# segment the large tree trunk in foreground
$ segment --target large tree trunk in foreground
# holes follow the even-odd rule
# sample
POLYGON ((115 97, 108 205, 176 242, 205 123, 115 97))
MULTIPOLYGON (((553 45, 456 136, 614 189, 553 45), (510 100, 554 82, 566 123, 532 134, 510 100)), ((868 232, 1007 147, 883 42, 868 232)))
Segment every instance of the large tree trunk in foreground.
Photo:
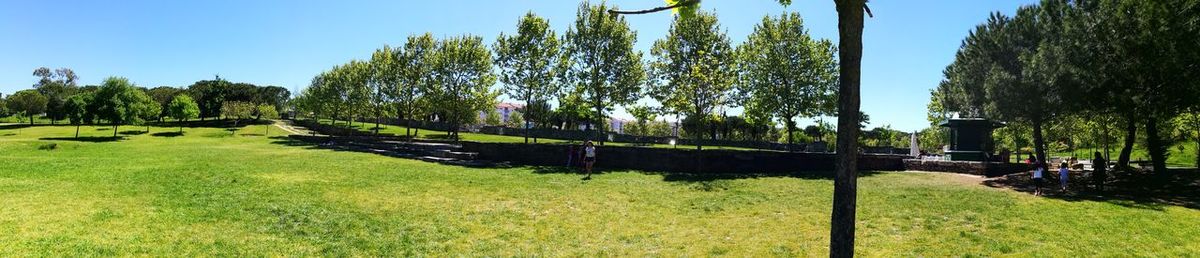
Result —
POLYGON ((1151 117, 1147 119, 1146 129, 1147 131, 1147 145, 1153 169, 1156 174, 1160 174, 1166 172, 1166 162, 1167 154, 1166 156, 1167 149, 1158 131, 1158 123, 1155 118, 1151 117))
POLYGON ((1130 158, 1133 147, 1136 140, 1136 134, 1137 128, 1136 123, 1130 120, 1127 125, 1123 146, 1119 155, 1117 163, 1117 167, 1120 168, 1129 167, 1130 158))
POLYGON ((861 69, 863 19, 865 0, 835 0, 839 17, 839 21, 840 77, 838 108, 837 157, 831 224, 830 257, 853 257, 854 251, 857 184, 857 164, 858 150, 857 139, 859 132, 859 114, 860 98, 859 94, 861 69))

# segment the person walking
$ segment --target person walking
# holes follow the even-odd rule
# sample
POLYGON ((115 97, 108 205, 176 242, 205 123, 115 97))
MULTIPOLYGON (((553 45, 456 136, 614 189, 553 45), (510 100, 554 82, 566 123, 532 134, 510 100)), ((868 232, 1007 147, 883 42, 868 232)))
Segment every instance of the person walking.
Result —
POLYGON ((1092 162, 1093 170, 1093 179, 1096 186, 1096 190, 1099 192, 1103 192, 1104 184, 1106 180, 1107 161, 1103 158, 1100 152, 1095 152, 1094 157, 1092 162))
POLYGON ((1034 192, 1035 196, 1041 196, 1042 194, 1043 176, 1045 169, 1044 163, 1040 162, 1035 160, 1032 160, 1035 165, 1035 169, 1033 171, 1032 178, 1035 188, 1034 192))
POLYGON ((584 158, 583 160, 585 165, 586 175, 582 180, 590 180, 594 163, 596 159, 596 149, 592 141, 585 141, 584 148, 584 158))
POLYGON ((1066 192, 1068 187, 1069 167, 1068 163, 1066 162, 1061 162, 1060 164, 1059 171, 1059 175, 1060 187, 1062 192, 1066 192))

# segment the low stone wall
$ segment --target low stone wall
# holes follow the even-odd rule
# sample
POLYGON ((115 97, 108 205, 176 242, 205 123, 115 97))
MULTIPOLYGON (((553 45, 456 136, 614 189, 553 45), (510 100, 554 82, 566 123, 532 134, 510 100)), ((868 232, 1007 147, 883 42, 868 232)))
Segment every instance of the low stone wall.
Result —
MULTIPOLYGON (((607 146, 597 146, 597 161, 594 166, 600 168, 682 173, 713 174, 794 174, 799 172, 820 173, 831 176, 835 163, 835 154, 825 153, 809 153, 762 151, 710 150, 650 148, 607 146)), ((477 153, 482 160, 505 161, 523 165, 566 166, 569 158, 577 161, 578 157, 571 157, 572 149, 579 146, 565 145, 493 143, 462 142, 464 150, 477 153)), ((859 168, 864 170, 887 171, 905 170, 903 160, 908 156, 863 154, 859 160, 859 168)))
POLYGON ((977 175, 989 177, 996 177, 1015 173, 1026 172, 1032 170, 1033 166, 1029 164, 1019 163, 990 162, 968 161, 934 161, 914 159, 907 159, 903 161, 905 169, 909 170, 913 170, 956 173, 977 175))

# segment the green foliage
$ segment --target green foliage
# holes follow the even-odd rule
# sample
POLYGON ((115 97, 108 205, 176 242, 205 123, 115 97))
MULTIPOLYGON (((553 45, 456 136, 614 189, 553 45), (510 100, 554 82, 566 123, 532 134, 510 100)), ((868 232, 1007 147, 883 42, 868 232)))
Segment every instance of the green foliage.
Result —
MULTIPOLYGON (((789 13, 776 18, 764 17, 761 23, 757 25, 744 44, 738 47, 738 57, 739 85, 743 104, 749 113, 769 114, 784 122, 789 137, 791 137, 796 118, 832 114, 836 100, 838 76, 837 63, 834 59, 835 49, 830 40, 815 40, 808 33, 799 14, 789 13)), ((791 138, 785 142, 792 143, 791 138)))
POLYGON ((611 110, 614 106, 631 104, 641 96, 641 85, 645 79, 645 71, 642 65, 642 53, 634 49, 636 34, 629 26, 624 17, 614 15, 608 12, 609 7, 604 4, 595 5, 585 2, 580 4, 574 25, 569 27, 564 38, 564 50, 565 60, 559 63, 565 73, 564 81, 580 102, 595 111, 589 119, 601 125, 606 112, 611 110))
POLYGON ((197 103, 190 97, 187 95, 181 94, 173 97, 168 106, 167 112, 169 116, 179 121, 188 121, 186 120, 197 118, 200 112, 197 103))
MULTIPOLYGON (((97 118, 107 120, 115 126, 126 124, 130 124, 134 125, 141 124, 148 118, 157 116, 160 112, 158 104, 141 90, 135 86, 126 79, 121 77, 110 77, 105 79, 102 84, 96 92, 92 103, 95 107, 97 118)), ((114 128, 114 137, 117 131, 114 128)))
POLYGON ((368 62, 369 76, 366 78, 370 97, 369 101, 372 111, 372 115, 377 118, 389 116, 393 111, 393 105, 390 105, 389 97, 394 96, 399 89, 399 77, 401 68, 397 59, 398 52, 389 46, 385 46, 376 50, 368 62))
POLYGON ((256 111, 256 107, 253 103, 240 101, 231 101, 225 102, 222 106, 222 115, 228 118, 233 118, 239 120, 247 119, 253 116, 254 112, 256 111))
POLYGON ((71 124, 76 125, 82 124, 87 113, 87 108, 88 102, 92 100, 91 94, 76 94, 67 99, 64 105, 64 111, 71 124))
POLYGON ((1046 140, 1069 149, 1111 141, 1112 122, 1123 121, 1127 128, 1136 129, 1135 122, 1146 126, 1147 147, 1160 150, 1153 151, 1156 169, 1165 170, 1163 148, 1170 145, 1170 139, 1158 128, 1169 129, 1163 122, 1196 105, 1200 94, 1199 80, 1193 66, 1200 61, 1200 54, 1192 50, 1200 47, 1200 9, 1195 1, 1183 0, 1152 1, 1120 0, 1082 1, 1044 1, 1039 5, 1021 7, 1014 18, 996 13, 985 23, 978 26, 964 41, 954 61, 944 72, 946 78, 931 95, 930 120, 954 113, 968 117, 981 116, 1032 126, 1034 146, 1042 157, 1046 140), (1093 135, 1071 135, 1080 131, 1091 131, 1093 135))
POLYGON ((651 50, 652 55, 657 58, 650 62, 650 95, 659 101, 665 109, 674 110, 697 122, 696 126, 703 127, 707 120, 702 117, 713 115, 716 108, 734 104, 731 93, 736 75, 734 67, 734 52, 727 37, 720 27, 715 15, 701 11, 692 19, 676 18, 666 37, 655 42, 651 50))
POLYGON ((502 122, 501 114, 495 109, 488 109, 484 111, 485 113, 485 118, 483 122, 486 125, 493 126, 497 126, 502 125, 503 121, 502 122))
POLYGON ((421 35, 409 35, 402 51, 395 51, 397 64, 398 82, 396 89, 391 97, 397 106, 400 116, 407 119, 414 119, 424 114, 432 105, 426 94, 434 90, 436 80, 433 71, 434 55, 438 44, 429 32, 421 35))
POLYGON ((60 68, 52 71, 44 66, 34 70, 33 75, 39 78, 38 83, 33 86, 37 91, 47 98, 45 112, 48 119, 53 123, 58 120, 62 120, 67 118, 67 114, 65 108, 66 99, 75 93, 77 89, 76 82, 78 78, 72 70, 68 68, 60 68))
POLYGON ((434 88, 432 92, 432 103, 442 103, 436 106, 438 113, 447 117, 446 121, 452 125, 451 132, 455 133, 462 124, 473 123, 477 116, 477 112, 487 109, 494 109, 496 100, 499 93, 489 89, 497 80, 492 68, 492 58, 491 53, 482 42, 481 38, 477 36, 457 36, 440 41, 436 50, 433 55, 433 70, 438 87, 434 88))
POLYGON ((508 127, 515 128, 525 128, 525 121, 523 113, 519 112, 511 112, 508 119, 504 125, 508 127))
POLYGON ((6 104, 9 110, 30 119, 30 124, 33 124, 33 116, 43 113, 46 109, 46 105, 48 101, 47 97, 35 90, 21 90, 7 97, 6 104))
POLYGON ((160 105, 160 109, 164 112, 160 115, 163 117, 169 117, 169 105, 176 95, 180 95, 184 90, 167 86, 161 86, 159 87, 151 88, 146 92, 154 101, 160 105))
POLYGON ((258 119, 266 118, 267 119, 275 119, 280 117, 275 106, 268 104, 260 104, 255 107, 254 113, 258 119))
MULTIPOLYGON (((558 64, 562 59, 560 53, 561 46, 557 35, 546 20, 529 11, 517 24, 517 33, 511 36, 501 33, 493 47, 495 54, 495 63, 499 70, 499 81, 504 84, 503 92, 510 97, 523 101, 528 105, 549 100, 560 92, 560 83, 555 80, 562 77, 558 64)), ((531 118, 540 118, 535 115, 531 118)))

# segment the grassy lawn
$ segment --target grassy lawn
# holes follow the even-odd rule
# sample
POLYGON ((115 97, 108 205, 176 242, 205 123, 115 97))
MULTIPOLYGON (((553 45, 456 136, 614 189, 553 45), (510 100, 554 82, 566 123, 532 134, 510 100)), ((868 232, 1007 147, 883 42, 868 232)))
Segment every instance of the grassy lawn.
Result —
MULTIPOLYGON (((213 128, 186 128, 184 136, 172 136, 176 128, 152 128, 152 134, 130 134, 112 142, 107 127, 82 127, 83 141, 42 139, 73 136, 74 126, 0 128, 0 233, 0 256, 150 255, 155 256, 410 256, 422 254, 445 256, 826 256, 832 185, 830 179, 777 177, 690 181, 634 172, 610 172, 582 182, 576 174, 527 167, 483 169, 457 167, 362 153, 316 149, 261 135, 266 126, 256 125, 234 132, 213 128)), ((1189 256, 1200 252, 1200 211, 1176 206, 1051 199, 980 185, 976 178, 935 173, 873 173, 860 179, 857 252, 866 256, 1189 256)), ((122 127, 120 131, 141 131, 146 127, 122 127)))
MULTIPOLYGON (((465 132, 460 132, 459 134, 463 141, 485 142, 508 143, 525 143, 524 137, 518 136, 499 135, 465 132)), ((671 148, 694 149, 696 145, 680 145, 674 146, 666 144, 636 145, 632 143, 607 143, 617 146, 631 146, 657 148, 671 148)), ((421 129, 417 137, 419 139, 446 139, 446 132, 442 131, 421 129)), ((391 125, 380 124, 380 133, 388 133, 396 135, 406 135, 405 126, 391 125)), ((540 138, 537 140, 539 144, 567 144, 569 143, 578 144, 578 141, 557 139, 540 138)), ((370 130, 376 126, 372 123, 355 122, 351 126, 361 132, 373 132, 370 130)), ((758 150, 760 149, 726 146, 704 146, 705 149, 742 150, 758 150)), ((333 124, 333 120, 323 119, 319 121, 323 124, 333 124)), ((346 121, 338 121, 336 125, 341 126, 346 126, 346 121)), ((532 137, 529 142, 532 143, 532 137)))

